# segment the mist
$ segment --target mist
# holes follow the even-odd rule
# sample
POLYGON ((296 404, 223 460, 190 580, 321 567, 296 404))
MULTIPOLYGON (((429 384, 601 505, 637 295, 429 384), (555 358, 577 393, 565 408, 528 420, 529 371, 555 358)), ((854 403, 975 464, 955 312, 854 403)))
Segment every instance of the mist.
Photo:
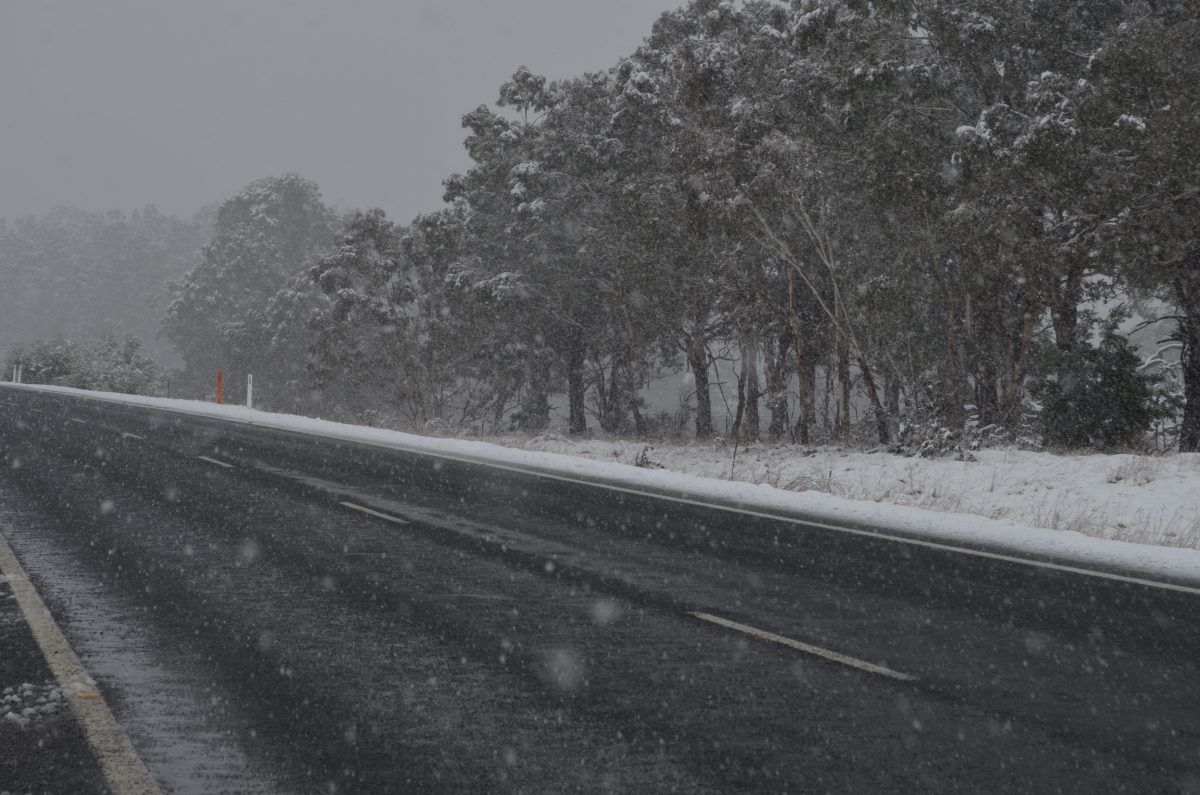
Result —
POLYGON ((296 1, 182 3, 123 0, 102 3, 21 1, 0 5, 0 101, 5 125, 0 147, 0 219, 42 214, 59 204, 88 210, 137 209, 152 203, 165 213, 186 216, 232 195, 252 179, 294 170, 318 182, 332 206, 378 206, 403 219, 438 204, 443 177, 466 166, 459 120, 466 111, 495 100, 498 87, 521 63, 553 79, 608 67, 642 40, 658 14, 679 4, 673 0, 515 0, 503 3, 380 2, 373 0, 348 4, 296 1))

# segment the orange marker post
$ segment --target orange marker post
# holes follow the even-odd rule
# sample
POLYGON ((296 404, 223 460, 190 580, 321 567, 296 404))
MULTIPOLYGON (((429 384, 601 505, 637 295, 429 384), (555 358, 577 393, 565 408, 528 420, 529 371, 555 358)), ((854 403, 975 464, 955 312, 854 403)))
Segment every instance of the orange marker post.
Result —
POLYGON ((223 374, 221 370, 218 370, 217 376, 216 395, 216 404, 222 404, 223 398, 223 374))

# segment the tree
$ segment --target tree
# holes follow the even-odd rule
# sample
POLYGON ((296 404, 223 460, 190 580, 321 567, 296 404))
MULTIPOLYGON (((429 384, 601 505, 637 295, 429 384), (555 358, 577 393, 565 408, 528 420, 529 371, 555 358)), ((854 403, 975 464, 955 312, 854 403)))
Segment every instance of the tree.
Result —
POLYGON ((39 340, 13 350, 8 355, 8 366, 21 365, 24 369, 24 382, 46 384, 91 390, 142 395, 157 395, 161 393, 163 373, 158 364, 144 354, 141 340, 130 335, 121 340, 110 336, 94 343, 80 343, 67 340, 39 340))
MULTIPOLYGON (((202 261, 178 284, 163 324, 163 333, 176 346, 185 362, 185 376, 196 389, 208 383, 218 370, 239 381, 249 374, 257 374, 263 384, 286 382, 292 366, 280 353, 289 349, 279 345, 270 323, 268 307, 275 294, 291 285, 308 260, 329 247, 335 222, 334 213, 322 204, 317 185, 295 174, 256 181, 219 207, 212 241, 204 248, 202 261)), ((265 393, 284 398, 283 389, 265 393)), ((305 334, 303 326, 294 328, 294 334, 305 334)))
POLYGON ((1161 418, 1156 389, 1163 379, 1160 375, 1143 372, 1141 360, 1128 341, 1117 333, 1117 323, 1128 315, 1117 313, 1101 324, 1098 344, 1093 345, 1089 339, 1093 324, 1090 320, 1077 325, 1075 344, 1065 349, 1057 345, 1048 351, 1045 369, 1052 373, 1050 377, 1035 378, 1030 387, 1032 396, 1042 403, 1039 420, 1045 444, 1064 448, 1126 449, 1137 446, 1155 421, 1161 418))
POLYGON ((1176 307, 1177 337, 1181 343, 1184 402, 1179 441, 1181 451, 1200 452, 1200 157, 1200 69, 1195 44, 1200 34, 1200 11, 1194 3, 1167 2, 1131 4, 1125 23, 1113 28, 1090 61, 1107 107, 1112 155, 1125 163, 1118 192, 1124 205, 1109 225, 1120 255, 1120 277, 1125 285, 1160 294, 1176 307))

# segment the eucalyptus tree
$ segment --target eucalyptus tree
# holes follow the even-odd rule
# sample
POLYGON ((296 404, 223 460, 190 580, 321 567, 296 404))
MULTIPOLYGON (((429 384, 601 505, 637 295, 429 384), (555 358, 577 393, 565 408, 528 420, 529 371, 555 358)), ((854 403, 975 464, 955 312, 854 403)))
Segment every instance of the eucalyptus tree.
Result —
MULTIPOLYGON (((924 43, 912 34, 910 18, 889 6, 829 0, 794 4, 785 18, 760 27, 760 49, 776 48, 788 57, 775 68, 777 91, 764 94, 754 116, 774 119, 774 126, 757 136, 758 177, 752 185, 753 223, 766 250, 785 263, 790 280, 789 301, 794 308, 797 287, 811 304, 802 324, 798 309, 789 309, 798 339, 829 337, 834 347, 834 366, 840 384, 839 427, 846 433, 853 380, 858 380, 870 402, 881 442, 889 439, 903 381, 912 400, 924 375, 911 354, 938 338, 914 339, 911 305, 929 300, 936 288, 921 265, 937 255, 930 236, 945 203, 946 110, 939 100, 941 85, 924 43)), ((812 418, 807 413, 816 345, 796 349, 802 388, 801 436, 812 418)), ((932 332, 945 338, 944 328, 932 332)))
POLYGON ((729 194, 725 168, 737 155, 731 148, 727 122, 737 50, 731 46, 741 16, 731 2, 696 0, 685 7, 661 16, 643 46, 615 67, 616 99, 610 134, 620 142, 622 182, 613 200, 631 223, 630 243, 648 256, 647 266, 659 271, 664 343, 682 353, 695 380, 696 436, 707 437, 713 430, 710 392, 710 342, 725 331, 719 309, 731 243, 728 238, 723 197, 729 194))
POLYGON ((509 398, 516 398, 515 425, 528 431, 546 428, 550 420, 549 398, 554 386, 553 352, 548 344, 553 328, 544 309, 553 307, 540 290, 545 284, 530 275, 534 263, 527 257, 517 225, 522 216, 537 216, 547 208, 544 200, 529 196, 524 180, 534 176, 538 168, 532 152, 538 132, 537 121, 546 108, 545 80, 521 68, 501 89, 501 101, 521 116, 515 120, 483 105, 464 117, 463 126, 471 131, 464 144, 474 165, 463 174, 452 176, 446 183, 446 200, 462 207, 463 236, 454 275, 461 285, 478 299, 478 311, 488 311, 491 324, 489 351, 490 377, 500 397, 496 419, 504 416, 509 398))
POLYGON ((407 308, 415 296, 404 271, 399 231, 381 209, 352 212, 343 222, 331 251, 313 260, 302 277, 328 298, 329 309, 312 319, 315 333, 309 355, 309 368, 313 379, 336 405, 355 414, 384 407, 412 413, 412 403, 421 404, 411 363, 417 345, 409 327, 407 308))
POLYGON ((1200 146, 1200 60, 1196 44, 1200 39, 1200 6, 1181 0, 1130 3, 1123 23, 1112 28, 1099 48, 1090 57, 1089 66, 1104 99, 1113 159, 1125 163, 1115 194, 1122 200, 1122 209, 1110 225, 1120 242, 1120 277, 1126 285, 1160 294, 1175 310, 1175 340, 1180 344, 1184 402, 1178 445, 1182 451, 1200 452, 1200 146))
POLYGON ((1106 232, 1120 207, 1114 188, 1125 164, 1108 146, 1115 132, 1090 71, 1091 57, 1108 31, 1121 22, 1124 4, 1116 0, 1000 4, 943 0, 919 0, 915 17, 940 68, 955 79, 946 99, 965 117, 956 132, 955 165, 957 204, 947 218, 947 250, 963 264, 966 290, 963 325, 977 363, 975 398, 985 419, 1009 416, 1016 410, 1038 321, 1048 308, 1057 347, 1066 352, 1076 344, 1078 309, 1113 273, 1113 259, 1104 255, 1106 232))

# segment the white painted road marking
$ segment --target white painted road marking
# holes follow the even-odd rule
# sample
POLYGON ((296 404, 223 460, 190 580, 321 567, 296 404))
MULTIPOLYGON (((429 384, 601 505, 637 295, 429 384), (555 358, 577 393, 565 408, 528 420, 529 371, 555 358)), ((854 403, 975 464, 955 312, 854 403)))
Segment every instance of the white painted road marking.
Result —
POLYGON ((369 508, 345 501, 339 501, 339 505, 379 518, 401 525, 408 525, 410 522, 369 508))
POLYGON ((808 644, 703 612, 689 612, 692 617, 749 635, 757 639, 775 642, 806 653, 861 670, 901 681, 915 681, 916 677, 826 649, 808 644))
POLYGON ((114 718, 102 695, 94 691, 93 682, 78 657, 68 643, 42 600, 33 587, 7 541, 0 534, 0 574, 5 575, 36 642, 60 686, 75 696, 68 699, 70 707, 81 726, 88 743, 100 764, 110 790, 116 795, 157 795, 160 790, 126 735, 114 718))
MULTIPOLYGON (((781 522, 802 527, 814 527, 853 535, 1039 568, 1184 593, 1200 596, 1200 587, 1189 586, 1128 576, 1074 566, 1030 559, 1016 556, 872 530, 852 528, 784 515, 642 490, 506 464, 384 443, 348 436, 338 436, 313 432, 311 436, 343 440, 367 446, 527 475, 549 480, 574 484, 712 510, 781 522)), ((220 418, 232 422, 253 423, 231 418, 220 418)), ((270 423, 264 423, 265 427, 271 427, 270 423)))
POLYGON ((807 527, 815 527, 847 534, 1034 567, 1195 595, 1200 595, 1200 588, 1128 576, 1063 564, 1041 561, 1004 554, 864 529, 852 528, 782 515, 663 494, 506 465, 467 458, 360 441, 359 443, 421 455, 570 483, 648 498, 807 527))
POLYGON ((87 424, 85 420, 73 417, 71 417, 69 422, 73 422, 79 424, 87 424))
POLYGON ((123 438, 127 438, 139 440, 145 440, 145 437, 132 433, 126 432, 122 432, 121 435, 123 438))
POLYGON ((224 468, 236 468, 233 466, 235 465, 202 455, 197 457, 198 459, 224 468))

